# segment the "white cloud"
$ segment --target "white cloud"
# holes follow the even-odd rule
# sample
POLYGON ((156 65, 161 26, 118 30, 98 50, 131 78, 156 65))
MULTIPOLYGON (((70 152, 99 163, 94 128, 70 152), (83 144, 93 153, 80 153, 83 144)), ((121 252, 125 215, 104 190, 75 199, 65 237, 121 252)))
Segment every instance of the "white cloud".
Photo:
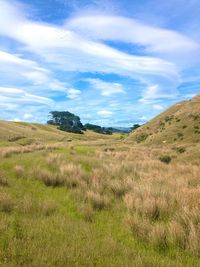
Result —
POLYGON ((96 113, 99 115, 99 116, 107 118, 107 117, 111 117, 113 114, 113 112, 111 111, 105 110, 101 110, 96 113))
POLYGON ((80 36, 71 30, 60 27, 40 23, 29 20, 22 13, 19 19, 19 16, 13 16, 13 12, 18 14, 18 10, 14 11, 15 7, 10 8, 11 4, 7 2, 3 1, 3 8, 2 6, 2 2, 0 2, 0 9, 6 11, 7 15, 0 20, 0 34, 8 36, 26 45, 29 50, 40 55, 42 59, 51 64, 51 68, 57 68, 68 71, 91 72, 114 73, 140 79, 145 75, 154 75, 163 76, 167 78, 171 77, 176 78, 178 76, 176 67, 173 63, 157 58, 151 57, 130 55, 96 41, 93 41, 80 36))
POLYGON ((81 91, 77 89, 71 88, 67 90, 67 97, 71 99, 74 99, 79 97, 81 93, 81 91))
POLYGON ((158 110, 159 111, 164 109, 162 105, 158 104, 154 104, 153 107, 154 110, 158 110))
POLYGON ((138 119, 143 122, 148 120, 147 116, 143 116, 138 119))
POLYGON ((32 119, 34 116, 31 114, 27 113, 23 115, 23 117, 25 120, 30 119, 32 119))
POLYGON ((125 93, 123 86, 121 84, 117 83, 106 82, 100 79, 99 79, 87 78, 89 79, 85 79, 85 81, 89 82, 93 88, 100 90, 102 95, 105 96, 110 96, 114 94, 123 93, 125 93))
POLYGON ((168 88, 167 84, 163 87, 158 84, 155 84, 151 85, 146 88, 145 89, 142 94, 142 98, 140 99, 139 100, 140 103, 148 104, 152 104, 155 100, 164 99, 172 99, 176 98, 179 94, 178 90, 173 86, 171 87, 173 88, 168 88))
POLYGON ((0 88, 0 93, 3 94, 19 94, 23 93, 23 90, 16 88, 1 87, 0 88))
POLYGON ((33 105, 37 104, 50 105, 54 104, 52 103, 54 102, 50 99, 45 97, 32 94, 28 93, 22 89, 5 87, 0 87, 0 94, 1 92, 0 98, 0 102, 11 104, 28 104, 28 103, 33 105))
POLYGON ((199 49, 199 45, 194 41, 186 36, 175 31, 160 28, 147 25, 137 20, 118 16, 88 15, 86 16, 76 17, 66 22, 66 26, 73 30, 74 30, 85 36, 85 35, 91 38, 99 40, 103 40, 120 41, 128 43, 137 44, 144 46, 147 51, 151 52, 174 53, 180 53, 184 55, 185 52, 190 52, 199 49))

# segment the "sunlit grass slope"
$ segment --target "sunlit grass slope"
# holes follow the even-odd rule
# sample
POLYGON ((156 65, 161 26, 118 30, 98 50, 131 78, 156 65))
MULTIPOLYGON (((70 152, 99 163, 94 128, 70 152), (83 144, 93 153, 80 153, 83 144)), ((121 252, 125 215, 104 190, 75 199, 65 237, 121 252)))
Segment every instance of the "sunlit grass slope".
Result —
POLYGON ((69 133, 62 131, 58 130, 56 126, 38 124, 34 123, 15 122, 5 121, 0 121, 0 145, 15 145, 13 144, 25 145, 38 143, 57 142, 73 140, 86 140, 109 139, 118 139, 120 134, 114 134, 111 136, 100 134, 90 131, 86 131, 84 135, 69 133))
POLYGON ((177 142, 180 143, 196 143, 200 142, 200 95, 198 95, 189 101, 185 101, 177 103, 153 119, 132 133, 130 134, 129 141, 132 140, 136 142, 143 142, 148 144, 171 143, 177 142))

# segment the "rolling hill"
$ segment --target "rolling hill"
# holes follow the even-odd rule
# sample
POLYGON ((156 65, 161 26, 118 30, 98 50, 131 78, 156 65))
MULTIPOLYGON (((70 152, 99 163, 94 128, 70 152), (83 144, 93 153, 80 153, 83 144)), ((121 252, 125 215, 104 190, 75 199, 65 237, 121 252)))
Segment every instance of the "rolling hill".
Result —
POLYGON ((27 145, 35 143, 39 143, 68 141, 75 140, 94 140, 101 139, 118 138, 120 134, 115 134, 111 136, 96 133, 92 131, 86 131, 84 135, 65 132, 57 129, 56 126, 39 124, 35 123, 16 122, 6 121, 0 120, 0 146, 9 145, 13 145, 17 144, 22 145, 27 145))
POLYGON ((167 143, 195 143, 200 142, 200 94, 188 101, 183 101, 175 104, 171 107, 133 132, 129 135, 128 139, 138 143, 154 144, 167 143))

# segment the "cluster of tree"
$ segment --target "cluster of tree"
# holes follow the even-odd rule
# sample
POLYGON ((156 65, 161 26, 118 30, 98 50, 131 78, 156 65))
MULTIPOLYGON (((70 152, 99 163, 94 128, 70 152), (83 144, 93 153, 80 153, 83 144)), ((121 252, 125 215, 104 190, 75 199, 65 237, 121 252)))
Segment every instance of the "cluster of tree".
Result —
POLYGON ((142 125, 136 124, 135 124, 131 127, 131 131, 133 131, 140 127, 142 125))
MULTIPOLYGON (((69 132, 83 134, 83 131, 90 130, 91 130, 98 133, 111 135, 112 133, 117 132, 126 132, 121 130, 110 127, 102 127, 98 125, 88 123, 84 125, 82 124, 79 116, 74 115, 74 114, 67 111, 51 111, 50 114, 51 119, 46 122, 49 124, 58 126, 58 129, 69 132)), ((136 129, 141 126, 138 124, 134 124, 132 128, 131 129, 132 131, 136 129)))
POLYGON ((55 111, 51 111, 50 113, 51 119, 46 122, 49 124, 58 126, 58 129, 69 132, 77 133, 82 134, 85 129, 82 123, 81 122, 80 117, 77 116, 67 111, 61 111, 63 112, 55 111))
POLYGON ((111 127, 100 127, 102 126, 87 123, 87 124, 84 125, 85 129, 88 130, 93 130, 93 131, 98 133, 111 135, 113 132, 113 128, 111 127))

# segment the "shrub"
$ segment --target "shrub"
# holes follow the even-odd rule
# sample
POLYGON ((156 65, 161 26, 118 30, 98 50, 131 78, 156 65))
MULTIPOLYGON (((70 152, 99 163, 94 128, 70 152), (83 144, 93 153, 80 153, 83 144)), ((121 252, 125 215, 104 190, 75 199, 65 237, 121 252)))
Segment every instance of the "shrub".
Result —
POLYGON ((168 155, 161 155, 159 158, 160 161, 165 163, 168 164, 171 162, 171 157, 168 155))
POLYGON ((139 143, 145 141, 147 139, 148 135, 147 133, 144 133, 140 134, 140 135, 136 137, 136 141, 139 143))
POLYGON ((180 154, 185 152, 186 150, 186 148, 184 147, 177 147, 176 150, 177 153, 181 153, 180 154))
POLYGON ((183 133, 178 132, 177 135, 178 139, 179 138, 183 137, 183 133))

